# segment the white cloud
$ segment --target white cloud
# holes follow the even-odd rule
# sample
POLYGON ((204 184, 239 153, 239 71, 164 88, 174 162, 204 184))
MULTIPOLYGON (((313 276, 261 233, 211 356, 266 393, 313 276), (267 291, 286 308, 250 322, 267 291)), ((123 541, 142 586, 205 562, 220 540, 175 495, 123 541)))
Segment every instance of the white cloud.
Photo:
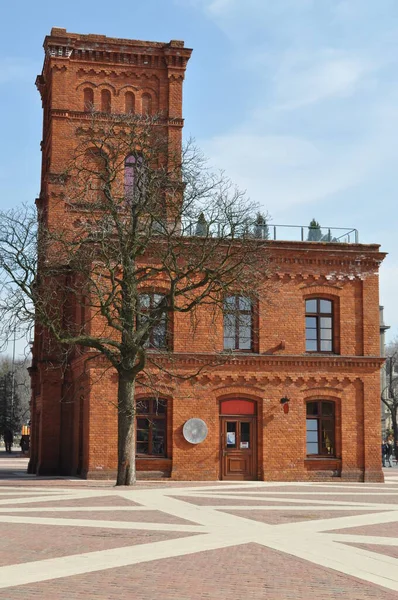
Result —
POLYGON ((245 99, 246 112, 241 114, 240 124, 231 122, 231 127, 211 139, 200 141, 215 164, 223 165, 234 180, 258 200, 267 195, 269 208, 319 201, 357 185, 395 156, 398 136, 397 94, 398 90, 397 65, 391 55, 391 19, 382 9, 391 8, 391 0, 378 0, 382 15, 370 38, 366 33, 371 30, 377 13, 372 0, 277 0, 199 0, 194 4, 206 13, 232 39, 235 50, 235 69, 242 70, 249 81, 250 97, 245 99), (358 33, 358 19, 365 27, 358 33), (365 14, 374 18, 363 22, 365 14))
MULTIPOLYGON (((271 214, 287 211, 288 207, 317 203, 317 211, 322 212, 322 201, 346 191, 348 202, 352 202, 351 188, 365 183, 367 179, 396 170, 395 163, 398 152, 398 89, 397 94, 365 112, 356 126, 361 130, 359 135, 333 135, 333 123, 330 133, 324 135, 320 127, 316 136, 309 128, 295 126, 296 134, 270 133, 272 118, 276 119, 275 113, 258 113, 256 122, 250 119, 233 130, 206 140, 198 141, 215 165, 222 167, 239 186, 246 190, 253 200, 265 206, 271 214)), ((341 125, 344 134, 344 117, 341 125)), ((309 110, 310 119, 314 111, 309 110)), ((398 192, 397 184, 394 179, 394 185, 398 192)), ((283 112, 278 117, 283 120, 283 112)), ((296 113, 292 121, 296 123, 296 113)), ((359 212, 363 206, 358 206, 359 212)))
POLYGON ((234 9, 237 4, 236 0, 213 0, 204 3, 207 4, 207 9, 211 14, 216 15, 221 15, 226 13, 234 9))
POLYGON ((363 173, 361 167, 362 157, 359 152, 356 158, 356 168, 353 168, 353 159, 348 157, 352 150, 321 148, 307 139, 290 136, 261 135, 238 132, 199 142, 214 164, 223 168, 239 186, 247 191, 253 201, 262 205, 273 215, 282 207, 286 208, 294 205, 315 202, 347 188, 357 183, 363 173))
POLYGON ((356 90, 363 77, 372 70, 372 65, 353 56, 345 55, 332 49, 326 49, 316 57, 307 55, 302 59, 296 55, 288 60, 284 60, 276 72, 274 81, 276 101, 281 109, 291 109, 316 103, 332 97, 342 97, 352 95, 356 90))

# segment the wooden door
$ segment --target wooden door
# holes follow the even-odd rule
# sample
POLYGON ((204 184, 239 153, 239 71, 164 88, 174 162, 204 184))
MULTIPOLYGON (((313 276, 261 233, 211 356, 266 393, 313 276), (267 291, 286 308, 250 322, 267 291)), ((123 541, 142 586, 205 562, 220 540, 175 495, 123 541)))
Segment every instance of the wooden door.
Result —
POLYGON ((231 417, 221 417, 221 479, 226 480, 256 480, 256 440, 255 429, 256 421, 255 417, 231 417))

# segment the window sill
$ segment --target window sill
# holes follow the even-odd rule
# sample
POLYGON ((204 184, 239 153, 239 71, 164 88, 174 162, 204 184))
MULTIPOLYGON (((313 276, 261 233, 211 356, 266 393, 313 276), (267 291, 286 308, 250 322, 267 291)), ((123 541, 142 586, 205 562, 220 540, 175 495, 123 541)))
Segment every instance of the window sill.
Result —
POLYGON ((146 351, 150 353, 161 353, 165 354, 165 353, 169 354, 173 352, 172 351, 170 348, 166 347, 162 347, 154 348, 156 347, 151 347, 149 348, 145 348, 146 351))
POLYGON ((167 461, 171 462, 171 458, 169 458, 165 456, 159 455, 141 455, 137 454, 136 457, 136 459, 143 460, 158 460, 167 461))
POLYGON ((312 456, 307 456, 305 459, 306 462, 310 462, 315 461, 315 462, 320 461, 341 461, 341 458, 336 457, 327 455, 323 456, 324 455, 316 455, 312 456))
POLYGON ((255 354, 259 354, 258 351, 254 350, 246 349, 241 350, 239 349, 223 349, 222 352, 223 354, 228 355, 232 355, 239 354, 237 355, 245 354, 250 355, 255 354))
POLYGON ((319 357, 324 356, 330 357, 331 356, 340 356, 340 354, 332 351, 305 351, 305 355, 315 356, 319 357))

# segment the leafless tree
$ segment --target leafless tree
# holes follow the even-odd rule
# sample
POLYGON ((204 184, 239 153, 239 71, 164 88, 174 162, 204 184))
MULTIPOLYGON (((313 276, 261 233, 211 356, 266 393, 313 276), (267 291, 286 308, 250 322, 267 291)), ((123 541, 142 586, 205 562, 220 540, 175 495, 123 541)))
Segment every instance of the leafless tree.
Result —
MULTIPOLYGON (((225 297, 232 294, 253 298, 265 293, 269 262, 264 240, 257 239, 254 233, 256 209, 222 173, 213 173, 192 142, 182 149, 171 142, 161 117, 116 116, 93 113, 91 119, 77 129, 79 143, 66 170, 52 177, 58 192, 49 209, 39 207, 38 221, 31 207, 20 208, 1 215, 0 231, 1 273, 0 314, 3 340, 18 326, 29 326, 34 317, 37 337, 40 331, 42 345, 51 361, 58 363, 74 354, 83 354, 89 359, 102 356, 118 374, 118 485, 129 485, 135 481, 135 384, 152 385, 155 374, 162 370, 177 376, 173 364, 165 321, 175 312, 195 314, 198 308, 220 315, 225 297), (82 320, 77 323, 75 305, 81 306, 82 320)), ((223 358, 220 354, 203 360, 202 369, 223 358)))
POLYGON ((398 461, 398 339, 397 339, 387 346, 386 351, 386 361, 385 365, 386 375, 386 385, 382 391, 381 399, 388 410, 391 420, 392 429, 394 440, 395 455, 398 461))
POLYGON ((7 429, 11 429, 13 433, 20 432, 22 424, 28 422, 29 418, 30 384, 28 371, 29 361, 19 359, 13 362, 11 358, 7 356, 0 357, 0 435, 7 429))

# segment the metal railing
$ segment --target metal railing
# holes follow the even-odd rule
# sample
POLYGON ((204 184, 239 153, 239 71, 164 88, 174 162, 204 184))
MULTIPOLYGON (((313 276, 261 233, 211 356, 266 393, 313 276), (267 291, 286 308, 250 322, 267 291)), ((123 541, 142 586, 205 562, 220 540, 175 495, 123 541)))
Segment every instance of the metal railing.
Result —
POLYGON ((290 241, 310 241, 336 243, 359 243, 359 237, 358 230, 353 228, 323 227, 313 227, 297 225, 267 225, 270 234, 268 239, 290 241))
POLYGON ((230 224, 226 224, 198 222, 198 223, 189 222, 183 224, 182 231, 183 235, 192 236, 215 237, 229 237, 259 239, 267 240, 338 243, 359 243, 359 237, 358 230, 353 228, 319 227, 314 227, 298 225, 262 224, 255 222, 245 223, 231 227, 230 224))

